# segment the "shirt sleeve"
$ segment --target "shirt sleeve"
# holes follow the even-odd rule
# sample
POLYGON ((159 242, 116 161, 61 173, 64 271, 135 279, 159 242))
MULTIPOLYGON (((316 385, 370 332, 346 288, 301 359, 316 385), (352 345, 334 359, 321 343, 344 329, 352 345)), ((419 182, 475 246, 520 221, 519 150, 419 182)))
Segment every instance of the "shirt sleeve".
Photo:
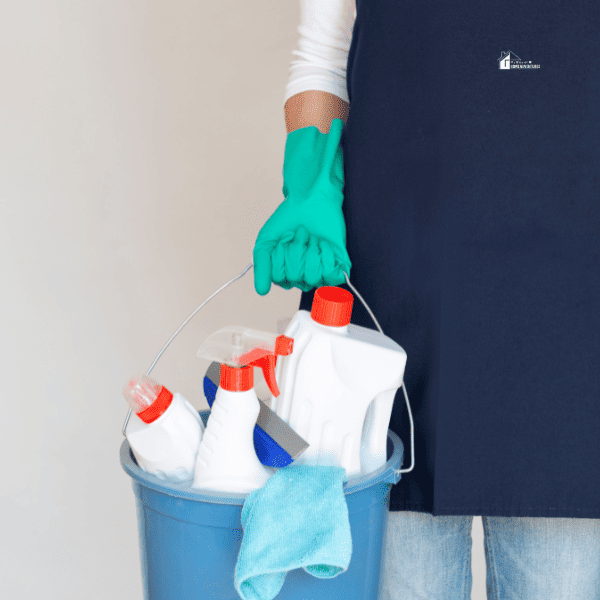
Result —
POLYGON ((284 103, 293 95, 308 90, 318 90, 328 92, 336 95, 349 103, 346 81, 346 69, 354 22, 356 17, 356 9, 355 0, 301 0, 301 19, 297 30, 299 34, 298 47, 291 53, 299 58, 291 61, 287 84, 285 88, 284 103))

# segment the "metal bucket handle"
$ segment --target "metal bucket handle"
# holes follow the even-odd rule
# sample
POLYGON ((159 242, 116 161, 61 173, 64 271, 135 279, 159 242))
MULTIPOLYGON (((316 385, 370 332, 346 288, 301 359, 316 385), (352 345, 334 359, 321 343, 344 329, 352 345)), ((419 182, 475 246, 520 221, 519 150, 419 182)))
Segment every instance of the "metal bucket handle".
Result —
MULTIPOLYGON (((175 332, 163 347, 152 363, 146 374, 149 375, 163 353, 183 328, 200 309, 210 300, 226 287, 247 273, 247 272, 253 265, 252 261, 241 273, 222 286, 197 307, 181 325, 175 332)), ((397 479, 392 483, 396 483, 400 478, 400 474, 412 471, 414 467, 414 426, 412 413, 404 382, 403 380, 401 386, 402 387, 409 415, 411 427, 411 466, 407 469, 393 470, 393 475, 389 476, 397 479)), ((347 284, 362 302, 375 324, 379 332, 384 335, 381 327, 365 301, 350 282, 347 272, 343 271, 347 284)), ((132 411, 130 407, 122 429, 123 436, 126 436, 126 430, 132 411)))

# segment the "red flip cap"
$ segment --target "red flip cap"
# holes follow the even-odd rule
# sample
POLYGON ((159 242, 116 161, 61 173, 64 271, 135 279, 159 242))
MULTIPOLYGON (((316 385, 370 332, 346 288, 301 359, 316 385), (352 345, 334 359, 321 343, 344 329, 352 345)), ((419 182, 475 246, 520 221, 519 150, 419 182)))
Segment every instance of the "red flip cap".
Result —
POLYGON ((276 398, 280 394, 275 377, 275 368, 278 355, 288 355, 292 353, 293 349, 293 339, 283 335, 281 335, 276 338, 275 352, 272 354, 261 348, 255 348, 245 354, 238 359, 238 362, 248 366, 261 368, 266 382, 270 390, 276 398))

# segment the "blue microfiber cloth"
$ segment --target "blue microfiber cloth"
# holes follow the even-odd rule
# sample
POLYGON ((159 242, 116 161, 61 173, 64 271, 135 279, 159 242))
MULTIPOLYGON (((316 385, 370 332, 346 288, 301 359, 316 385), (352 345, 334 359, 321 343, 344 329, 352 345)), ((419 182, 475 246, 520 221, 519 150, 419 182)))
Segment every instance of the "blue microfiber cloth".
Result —
POLYGON ((347 479, 345 468, 292 464, 277 471, 263 487, 249 494, 244 503, 241 515, 241 521, 244 533, 235 569, 234 585, 242 600, 271 600, 280 592, 288 571, 302 567, 308 573, 319 578, 332 578, 347 570, 352 555, 352 543, 348 509, 342 485, 347 479))

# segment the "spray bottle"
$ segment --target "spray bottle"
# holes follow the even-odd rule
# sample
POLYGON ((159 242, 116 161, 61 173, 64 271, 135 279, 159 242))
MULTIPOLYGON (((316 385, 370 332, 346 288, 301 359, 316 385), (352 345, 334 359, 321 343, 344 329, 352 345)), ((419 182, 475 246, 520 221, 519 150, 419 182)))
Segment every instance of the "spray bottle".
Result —
POLYGON ((281 387, 281 396, 271 399, 271 409, 310 445, 294 462, 298 464, 310 464, 345 467, 348 478, 370 473, 384 465, 387 459, 387 433, 396 391, 402 384, 407 355, 397 343, 383 333, 350 323, 354 295, 342 288, 325 286, 315 291, 311 312, 301 310, 296 313, 285 329, 285 335, 294 337, 295 349, 294 354, 281 360, 277 366, 276 374, 281 387))
POLYGON ((264 486, 274 470, 262 464, 257 456, 253 441, 254 430, 260 410, 260 405, 253 386, 253 366, 260 367, 271 392, 275 397, 279 395, 275 374, 277 356, 292 354, 293 339, 242 327, 227 327, 217 331, 207 338, 198 351, 197 356, 222 363, 220 381, 205 432, 197 454, 193 487, 226 492, 249 493, 264 486))
POLYGON ((204 425, 198 413, 190 403, 178 393, 172 394, 169 390, 146 375, 136 375, 123 388, 123 395, 134 412, 126 427, 126 435, 139 466, 144 470, 164 480, 187 481, 193 478, 196 455, 203 435, 204 425))

